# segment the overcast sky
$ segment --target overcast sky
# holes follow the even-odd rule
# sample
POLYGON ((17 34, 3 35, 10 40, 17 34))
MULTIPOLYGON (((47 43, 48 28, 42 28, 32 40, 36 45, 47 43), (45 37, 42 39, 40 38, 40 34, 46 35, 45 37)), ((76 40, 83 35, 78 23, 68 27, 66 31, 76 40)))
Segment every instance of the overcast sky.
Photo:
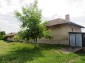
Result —
MULTIPOLYGON (((84 22, 85 18, 85 0, 38 0, 38 5, 40 9, 42 9, 43 18, 41 19, 46 20, 48 20, 58 18, 64 18, 65 14, 70 14, 70 17, 71 21, 72 21, 81 25, 85 26, 85 20, 84 22)), ((20 25, 18 21, 14 16, 14 10, 16 10, 20 11, 22 6, 28 5, 28 7, 31 1, 31 3, 35 0, 0 0, 0 30, 5 31, 6 31, 6 33, 14 32, 18 32, 20 30, 20 26, 18 25, 20 25)))

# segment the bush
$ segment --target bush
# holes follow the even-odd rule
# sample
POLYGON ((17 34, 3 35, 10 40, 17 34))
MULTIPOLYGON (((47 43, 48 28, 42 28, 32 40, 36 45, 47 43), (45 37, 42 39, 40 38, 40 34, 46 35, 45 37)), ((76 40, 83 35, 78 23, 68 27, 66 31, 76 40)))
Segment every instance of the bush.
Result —
POLYGON ((3 40, 5 38, 5 34, 6 35, 4 31, 1 31, 0 34, 0 40, 3 40))

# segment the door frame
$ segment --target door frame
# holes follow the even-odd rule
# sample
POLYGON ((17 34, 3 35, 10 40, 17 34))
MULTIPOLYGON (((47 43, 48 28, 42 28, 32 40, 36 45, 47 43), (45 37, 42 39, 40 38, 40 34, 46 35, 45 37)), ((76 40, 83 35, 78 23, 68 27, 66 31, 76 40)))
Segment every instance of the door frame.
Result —
POLYGON ((83 38, 84 40, 83 36, 85 33, 82 33, 82 47, 85 47, 83 44, 84 44, 84 41, 83 38))
POLYGON ((70 34, 75 34, 75 47, 77 47, 76 44, 76 34, 81 34, 82 40, 82 46, 80 47, 83 47, 83 34, 85 34, 85 33, 79 32, 69 32, 69 46, 71 46, 70 43, 70 34))

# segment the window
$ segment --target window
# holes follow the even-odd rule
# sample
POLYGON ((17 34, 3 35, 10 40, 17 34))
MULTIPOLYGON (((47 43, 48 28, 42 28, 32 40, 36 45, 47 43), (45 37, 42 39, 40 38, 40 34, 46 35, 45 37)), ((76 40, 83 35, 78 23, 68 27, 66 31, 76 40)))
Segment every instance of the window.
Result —
POLYGON ((73 29, 72 27, 72 31, 73 33, 73 29))

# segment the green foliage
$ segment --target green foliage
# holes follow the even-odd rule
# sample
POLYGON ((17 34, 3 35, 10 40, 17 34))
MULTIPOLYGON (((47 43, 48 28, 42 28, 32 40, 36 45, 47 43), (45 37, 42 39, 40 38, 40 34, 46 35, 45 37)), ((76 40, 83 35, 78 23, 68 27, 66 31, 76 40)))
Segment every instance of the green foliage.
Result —
POLYGON ((21 39, 19 35, 17 33, 13 38, 15 41, 19 41, 21 39))
POLYGON ((43 35, 43 37, 48 39, 52 39, 53 37, 51 33, 51 30, 49 29, 47 29, 46 24, 49 22, 46 21, 42 23, 43 35))
POLYGON ((8 43, 1 41, 0 42, 0 63, 85 63, 85 51, 83 54, 82 52, 78 53, 66 53, 69 52, 64 50, 68 50, 68 46, 62 45, 58 45, 54 44, 56 45, 52 44, 37 44, 23 43, 16 42, 8 43))
POLYGON ((19 32, 12 38, 16 41, 20 41, 26 38, 25 37, 24 31, 21 31, 19 32))
POLYGON ((49 29, 48 31, 44 31, 44 37, 48 39, 52 39, 54 37, 51 35, 51 31, 49 29))
POLYGON ((0 34, 0 40, 4 39, 4 38, 6 34, 4 31, 1 31, 0 34))
POLYGON ((31 38, 32 39, 34 39, 34 42, 37 42, 37 38, 41 38, 44 37, 44 33, 46 37, 47 36, 46 27, 42 24, 44 23, 40 23, 42 22, 41 18, 42 18, 41 10, 38 8, 37 3, 38 3, 37 0, 35 0, 35 1, 32 5, 31 3, 29 7, 23 7, 22 9, 22 13, 21 13, 17 11, 15 13, 16 16, 20 21, 22 23, 21 28, 25 29, 22 31, 24 32, 20 34, 22 35, 24 39, 28 39, 27 40, 31 38), (46 32, 46 33, 45 34, 45 32, 46 32))

